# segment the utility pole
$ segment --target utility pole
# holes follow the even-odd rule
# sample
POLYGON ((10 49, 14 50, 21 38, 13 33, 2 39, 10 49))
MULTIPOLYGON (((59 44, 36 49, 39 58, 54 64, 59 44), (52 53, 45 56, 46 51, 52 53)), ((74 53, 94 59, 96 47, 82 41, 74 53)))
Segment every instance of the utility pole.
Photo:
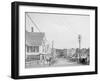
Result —
POLYGON ((52 48, 53 50, 54 42, 54 41, 52 41, 52 48))
POLYGON ((54 45, 54 41, 52 41, 52 55, 53 53, 54 45))
POLYGON ((54 59, 54 41, 52 41, 52 55, 54 59))
POLYGON ((81 55, 80 55, 81 43, 81 35, 79 33, 78 37, 79 47, 78 59, 79 60, 81 55))

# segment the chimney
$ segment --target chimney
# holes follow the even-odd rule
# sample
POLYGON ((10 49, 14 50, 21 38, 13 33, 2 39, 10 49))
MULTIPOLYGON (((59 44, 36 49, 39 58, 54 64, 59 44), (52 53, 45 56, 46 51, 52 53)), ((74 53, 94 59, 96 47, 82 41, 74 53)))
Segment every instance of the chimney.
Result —
POLYGON ((34 28, 32 26, 31 28, 31 32, 34 32, 34 28))

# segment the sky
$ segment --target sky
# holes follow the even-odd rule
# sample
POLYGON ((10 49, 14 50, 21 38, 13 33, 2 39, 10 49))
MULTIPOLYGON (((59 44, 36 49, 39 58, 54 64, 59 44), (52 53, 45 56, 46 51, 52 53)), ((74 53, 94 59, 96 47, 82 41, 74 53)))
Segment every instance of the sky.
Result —
POLYGON ((35 28, 34 29, 34 32, 39 32, 35 25, 31 22, 30 17, 32 20, 37 26, 39 28, 40 32, 45 32, 46 38, 49 41, 50 45, 53 40, 54 42, 54 48, 62 49, 71 48, 78 48, 78 36, 80 33, 81 37, 81 48, 89 48, 90 46, 89 47, 90 43, 90 16, 88 15, 83 15, 67 14, 58 14, 42 13, 38 13, 30 12, 32 13, 28 12, 30 13, 27 12, 25 16, 26 16, 26 30, 30 32, 31 32, 31 27, 35 28))

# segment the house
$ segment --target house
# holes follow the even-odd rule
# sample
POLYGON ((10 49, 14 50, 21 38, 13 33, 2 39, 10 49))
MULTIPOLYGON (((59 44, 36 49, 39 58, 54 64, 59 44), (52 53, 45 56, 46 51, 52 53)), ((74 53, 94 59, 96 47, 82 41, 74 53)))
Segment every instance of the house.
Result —
POLYGON ((42 60, 45 56, 45 55, 49 54, 50 50, 49 52, 49 45, 45 37, 45 33, 43 32, 32 32, 34 31, 30 32, 26 31, 25 35, 26 33, 25 37, 26 41, 25 39, 25 44, 26 58, 27 61, 42 60))

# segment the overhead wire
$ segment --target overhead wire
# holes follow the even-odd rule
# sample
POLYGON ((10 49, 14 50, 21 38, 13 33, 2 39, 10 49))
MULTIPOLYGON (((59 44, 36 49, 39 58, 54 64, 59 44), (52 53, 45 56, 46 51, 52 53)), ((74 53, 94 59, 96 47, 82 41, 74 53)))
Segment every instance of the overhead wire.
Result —
POLYGON ((26 14, 31 21, 35 26, 38 31, 40 32, 40 30, 37 25, 28 14, 26 14))

